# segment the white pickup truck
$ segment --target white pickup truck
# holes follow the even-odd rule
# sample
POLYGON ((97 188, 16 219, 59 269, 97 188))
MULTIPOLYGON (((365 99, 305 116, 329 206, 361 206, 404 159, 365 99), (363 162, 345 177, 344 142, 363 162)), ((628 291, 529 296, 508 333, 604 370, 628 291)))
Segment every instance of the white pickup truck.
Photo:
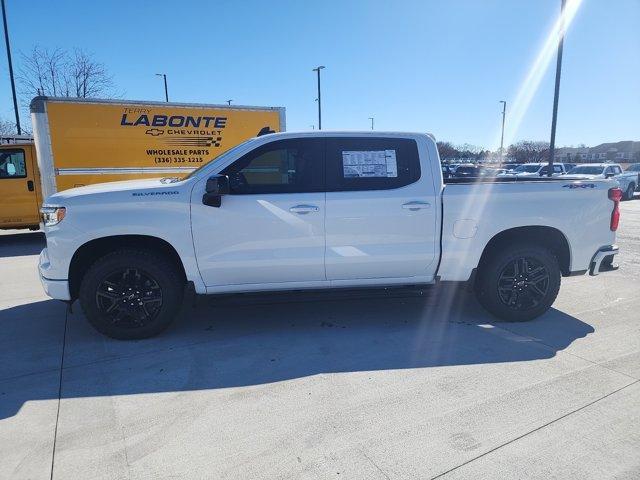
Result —
POLYGON ((612 178, 618 182, 618 186, 623 191, 623 200, 629 200, 633 199, 634 193, 639 183, 639 174, 635 171, 623 171, 620 165, 609 163, 594 163, 590 164, 579 164, 569 171, 566 178, 582 180, 587 180, 607 178, 612 178))
POLYGON ((47 246, 40 255, 39 268, 44 289, 51 297, 71 302, 78 298, 89 322, 99 331, 111 337, 125 339, 150 337, 166 328, 178 312, 187 285, 200 294, 280 290, 432 284, 438 282, 471 282, 481 304, 496 317, 513 321, 530 320, 547 311, 557 296, 561 277, 589 272, 593 275, 616 268, 612 258, 619 252, 615 242, 621 192, 612 180, 567 181, 559 178, 453 179, 445 186, 435 141, 430 135, 405 133, 350 133, 326 132, 268 134, 240 144, 181 180, 171 178, 108 183, 71 189, 49 196, 42 209, 47 246))

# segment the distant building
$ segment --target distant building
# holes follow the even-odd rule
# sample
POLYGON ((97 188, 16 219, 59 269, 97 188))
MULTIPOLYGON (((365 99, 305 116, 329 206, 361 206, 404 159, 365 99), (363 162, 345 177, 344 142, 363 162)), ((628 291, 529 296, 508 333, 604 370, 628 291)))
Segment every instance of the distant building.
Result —
POLYGON ((555 149, 554 161, 560 162, 577 163, 602 162, 630 163, 635 162, 640 162, 640 141, 621 141, 613 143, 604 143, 594 147, 564 147, 555 149))

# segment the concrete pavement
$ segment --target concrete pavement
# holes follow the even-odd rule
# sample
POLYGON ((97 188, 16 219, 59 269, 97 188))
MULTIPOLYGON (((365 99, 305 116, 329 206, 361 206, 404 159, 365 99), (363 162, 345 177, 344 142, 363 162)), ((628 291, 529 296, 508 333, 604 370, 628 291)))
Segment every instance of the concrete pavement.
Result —
POLYGON ((34 267, 44 239, 38 233, 0 235, 0 440, 0 478, 360 478, 364 479, 447 478, 639 478, 640 466, 640 200, 622 203, 620 270, 596 278, 578 277, 565 279, 554 309, 533 322, 514 324, 495 322, 465 293, 444 287, 424 294, 417 291, 347 295, 339 293, 278 294, 198 299, 196 308, 186 304, 180 321, 160 338, 136 342, 120 342, 104 338, 89 328, 76 303, 73 313, 43 295, 34 267))

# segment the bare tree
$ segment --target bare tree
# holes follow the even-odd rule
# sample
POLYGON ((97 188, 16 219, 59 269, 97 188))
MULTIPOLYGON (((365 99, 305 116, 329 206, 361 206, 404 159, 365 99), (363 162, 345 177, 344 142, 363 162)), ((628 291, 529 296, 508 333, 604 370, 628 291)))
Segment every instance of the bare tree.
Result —
POLYGON ((108 73, 104 65, 93 60, 87 53, 76 49, 70 67, 68 84, 70 84, 73 96, 85 98, 90 97, 103 96, 113 92, 113 82, 112 78, 108 73))
POLYGON ((29 100, 34 96, 39 95, 86 98, 91 97, 114 97, 114 83, 104 64, 97 62, 88 53, 77 49, 72 54, 62 49, 51 50, 37 46, 28 54, 21 53, 22 65, 19 71, 18 80, 21 87, 21 93, 29 100))
POLYGON ((8 136, 15 135, 16 131, 15 124, 9 121, 0 118, 0 137, 3 136, 8 136))
POLYGON ((548 161, 549 155, 549 142, 524 140, 508 146, 508 155, 514 158, 518 163, 533 162, 539 162, 548 161))
POLYGON ((455 147, 449 142, 445 141, 438 141, 437 146, 438 152, 441 160, 446 160, 453 159, 459 157, 459 150, 455 147))
MULTIPOLYGON (((7 136, 13 136, 17 135, 17 126, 15 122, 7 120, 0 118, 0 137, 7 136)), ((32 129, 27 125, 22 125, 21 128, 22 132, 20 133, 23 135, 32 135, 32 129)))

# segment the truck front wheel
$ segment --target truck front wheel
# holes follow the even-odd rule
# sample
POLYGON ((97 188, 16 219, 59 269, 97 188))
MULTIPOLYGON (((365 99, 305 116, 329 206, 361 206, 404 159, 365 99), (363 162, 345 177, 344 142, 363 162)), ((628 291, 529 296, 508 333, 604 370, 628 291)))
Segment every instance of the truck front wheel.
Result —
POLYGON ((118 339, 139 339, 151 337, 166 329, 178 313, 182 300, 184 285, 181 272, 172 262, 153 252, 138 250, 123 249, 107 254, 93 263, 84 276, 80 286, 79 298, 84 314, 95 329, 110 337, 118 339))
POLYGON ((478 300, 483 307, 498 318, 508 321, 525 321, 533 319, 547 311, 556 299, 560 285, 561 274, 557 258, 547 249, 533 245, 529 246, 515 246, 498 249, 489 254, 488 258, 482 262, 476 280, 475 290, 478 300))

